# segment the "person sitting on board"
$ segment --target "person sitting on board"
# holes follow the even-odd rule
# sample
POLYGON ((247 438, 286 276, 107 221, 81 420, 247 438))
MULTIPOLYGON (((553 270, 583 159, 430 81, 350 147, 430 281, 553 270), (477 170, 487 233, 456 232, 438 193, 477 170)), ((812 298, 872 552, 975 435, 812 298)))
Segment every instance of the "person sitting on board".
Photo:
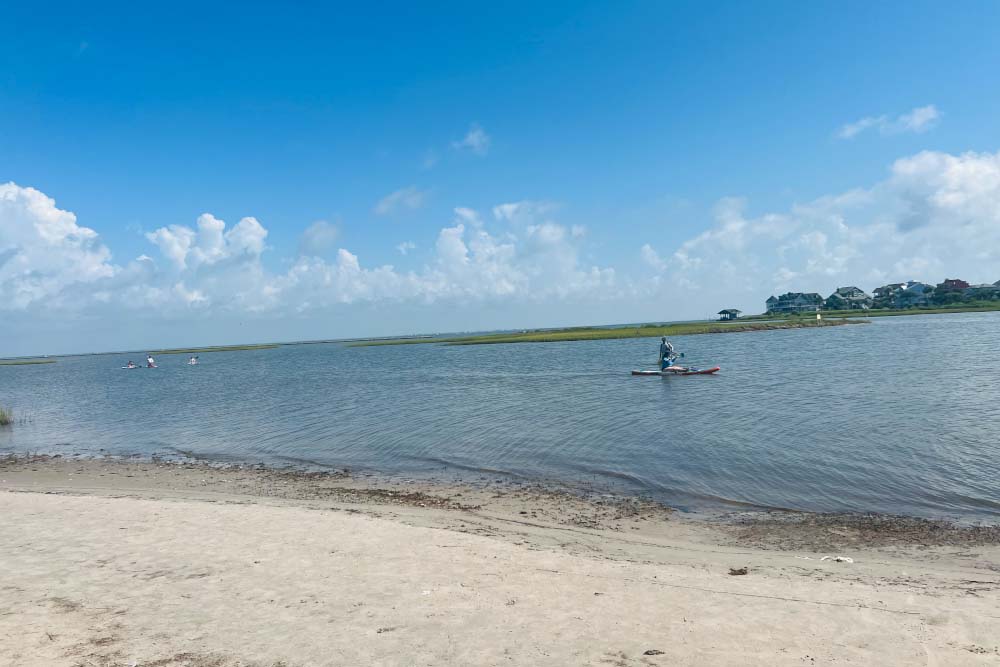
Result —
POLYGON ((189 365, 196 365, 198 362, 198 357, 196 356, 191 356, 188 362, 189 365))
POLYGON ((133 361, 129 360, 126 367, 131 369, 136 367, 135 363, 133 361))
POLYGON ((659 364, 661 371, 673 365, 673 363, 677 357, 673 345, 664 337, 662 337, 659 353, 659 364))

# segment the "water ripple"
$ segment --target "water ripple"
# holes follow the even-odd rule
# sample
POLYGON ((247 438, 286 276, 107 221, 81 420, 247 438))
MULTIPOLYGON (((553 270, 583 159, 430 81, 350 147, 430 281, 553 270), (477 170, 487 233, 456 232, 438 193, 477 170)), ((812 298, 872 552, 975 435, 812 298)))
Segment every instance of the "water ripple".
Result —
POLYGON ((632 378, 627 371, 655 362, 656 339, 499 346, 347 348, 333 344, 202 355, 200 366, 187 367, 181 357, 163 357, 159 370, 120 371, 124 358, 108 356, 69 358, 48 366, 0 368, 0 402, 32 416, 31 423, 0 431, 0 451, 61 451, 128 453, 187 452, 206 458, 376 469, 403 474, 447 470, 602 484, 687 506, 726 503, 832 511, 851 510, 997 519, 1000 511, 1000 313, 884 318, 866 326, 679 338, 675 341, 693 364, 722 364, 724 372, 714 377, 632 378))

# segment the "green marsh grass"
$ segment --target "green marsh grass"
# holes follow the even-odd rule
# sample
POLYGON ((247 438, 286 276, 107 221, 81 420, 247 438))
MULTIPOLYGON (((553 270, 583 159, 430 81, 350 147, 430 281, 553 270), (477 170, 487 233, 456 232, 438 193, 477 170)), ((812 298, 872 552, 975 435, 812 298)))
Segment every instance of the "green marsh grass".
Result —
POLYGON ((40 358, 38 359, 14 359, 0 360, 0 366, 10 365, 8 366, 19 365, 35 365, 56 363, 56 359, 46 358, 40 358))
POLYGON ((195 354, 215 352, 241 351, 274 349, 280 347, 280 344, 252 344, 248 345, 243 345, 221 346, 193 348, 183 348, 155 350, 149 354, 165 355, 176 354, 195 354))
POLYGON ((636 327, 597 328, 589 327, 507 333, 445 338, 396 339, 354 342, 351 346, 374 346, 436 343, 450 345, 465 345, 515 343, 535 343, 653 337, 760 331, 784 329, 812 328, 860 323, 860 321, 847 319, 819 320, 810 320, 771 322, 748 322, 684 323, 661 325, 643 325, 636 327))

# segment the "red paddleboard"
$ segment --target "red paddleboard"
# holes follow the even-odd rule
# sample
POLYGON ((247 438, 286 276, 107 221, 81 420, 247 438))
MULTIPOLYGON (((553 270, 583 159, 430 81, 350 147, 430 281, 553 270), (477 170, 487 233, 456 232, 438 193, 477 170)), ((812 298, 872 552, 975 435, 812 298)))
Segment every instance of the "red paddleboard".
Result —
POLYGON ((716 373, 722 369, 717 366, 710 368, 702 369, 678 367, 669 367, 663 371, 647 370, 634 370, 631 372, 633 376, 662 376, 685 375, 707 375, 716 373))

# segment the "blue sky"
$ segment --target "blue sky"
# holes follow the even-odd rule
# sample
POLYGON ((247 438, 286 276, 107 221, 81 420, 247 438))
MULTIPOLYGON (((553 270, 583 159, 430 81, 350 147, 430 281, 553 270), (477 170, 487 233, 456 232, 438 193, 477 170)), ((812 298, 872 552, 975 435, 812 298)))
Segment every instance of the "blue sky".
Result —
POLYGON ((47 5, 44 17, 26 5, 7 6, 0 44, 0 183, 8 183, 0 218, 0 354, 394 333, 702 317, 728 305, 758 311, 767 295, 781 289, 828 291, 844 283, 874 288, 879 280, 938 279, 960 270, 972 281, 1000 280, 1000 261, 982 248, 998 238, 996 165, 1000 129, 996 3, 651 3, 391 4, 367 6, 172 3, 169 7, 47 5), (197 230, 202 213, 233 227, 243 218, 254 218, 231 237, 197 230), (61 237, 25 231, 40 219, 59 228, 61 237), (63 213, 91 232, 66 231, 63 213))

